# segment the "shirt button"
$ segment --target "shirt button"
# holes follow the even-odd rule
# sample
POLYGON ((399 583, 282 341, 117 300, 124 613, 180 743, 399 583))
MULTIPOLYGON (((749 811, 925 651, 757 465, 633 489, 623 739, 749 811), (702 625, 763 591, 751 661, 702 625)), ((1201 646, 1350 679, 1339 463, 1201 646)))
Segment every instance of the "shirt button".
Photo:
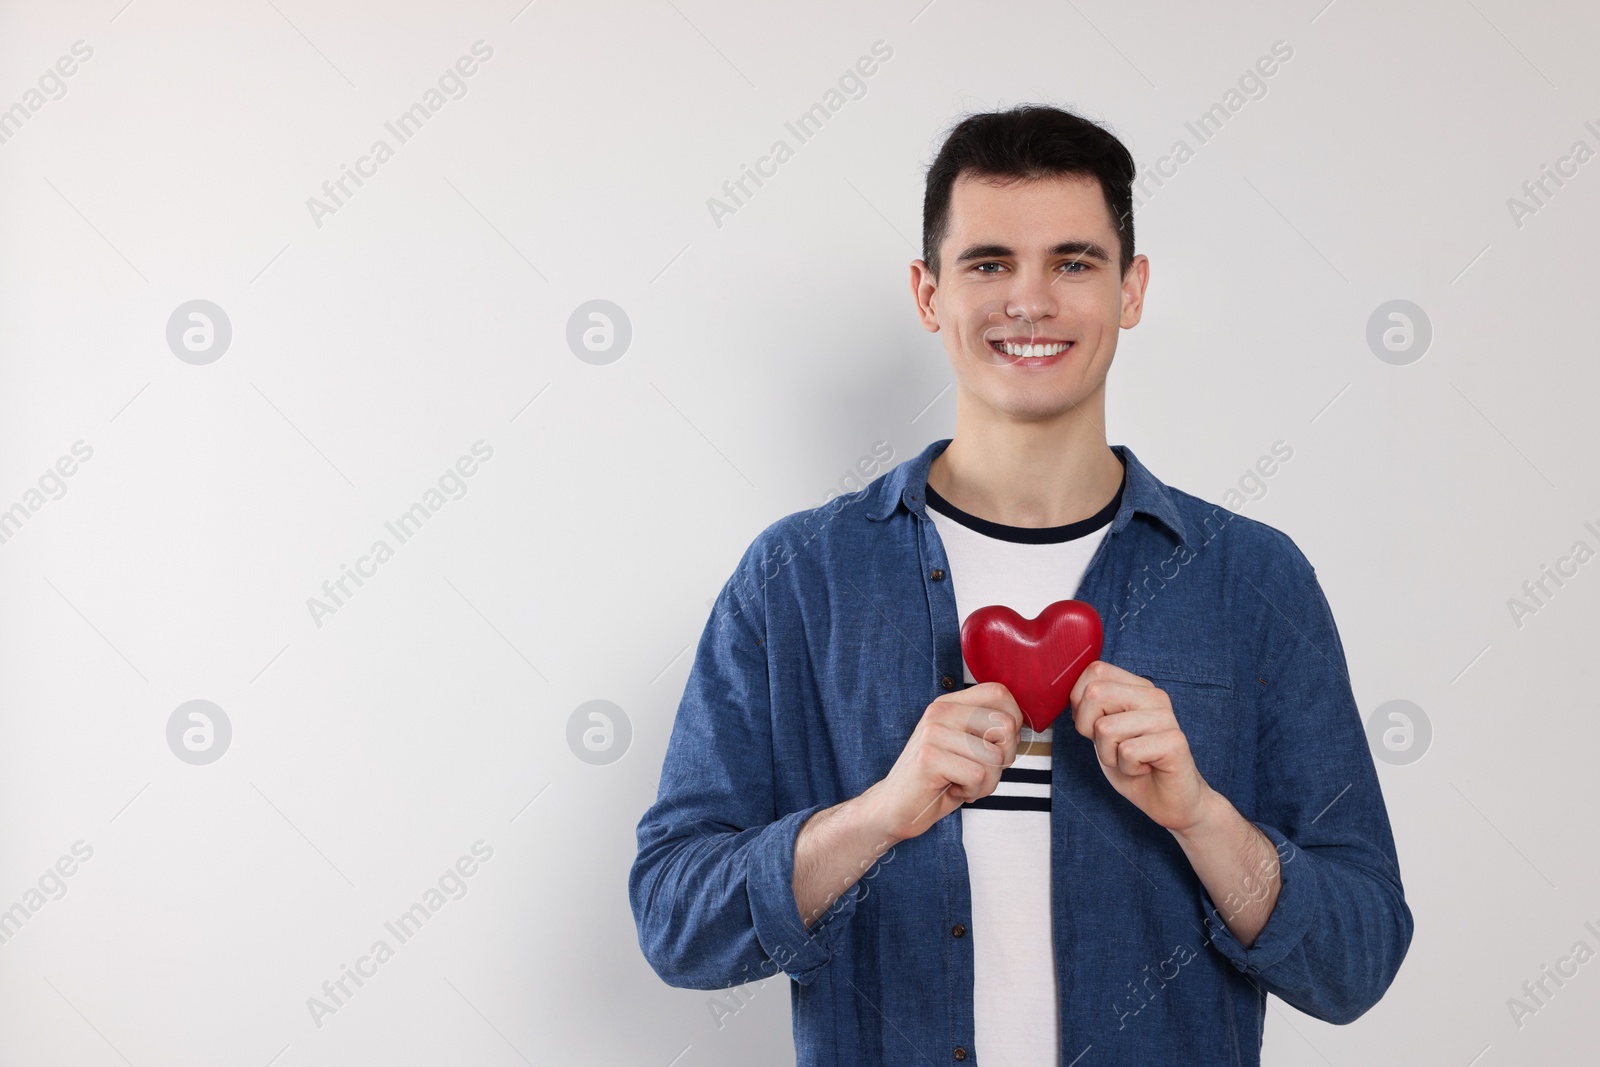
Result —
POLYGON ((952 928, 952 933, 954 937, 959 938, 964 937, 966 930, 965 925, 957 923, 952 928))
POLYGON ((955 683, 952 677, 945 675, 940 678, 940 686, 946 690, 953 689, 955 683))
POLYGON ((935 568, 930 573, 931 579, 935 581, 942 581, 945 577, 945 571, 940 568, 935 568))
POLYGON ((967 1052, 963 1046, 957 1046, 954 1050, 954 1059, 958 1061, 963 1061, 967 1059, 967 1052))

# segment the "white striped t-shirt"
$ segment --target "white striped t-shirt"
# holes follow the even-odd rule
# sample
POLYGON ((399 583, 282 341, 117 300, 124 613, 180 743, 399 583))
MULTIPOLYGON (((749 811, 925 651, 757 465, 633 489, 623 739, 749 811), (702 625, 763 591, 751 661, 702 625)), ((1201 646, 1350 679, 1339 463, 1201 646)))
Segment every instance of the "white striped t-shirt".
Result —
MULTIPOLYGON (((1059 1067, 1059 1002, 1053 953, 1050 864, 1050 794, 1051 738, 1057 724, 1072 728, 1065 714, 1040 734, 1023 725, 1015 764, 1004 770, 994 794, 958 808, 971 886, 972 914, 968 935, 973 939, 974 965, 975 1052, 986 1067, 1059 1067)), ((1081 522, 1050 528, 1023 528, 996 524, 958 510, 927 486, 928 510, 945 550, 961 623, 978 607, 1002 603, 1030 620, 1052 602, 1073 598, 1083 575, 1120 505, 1121 488, 1104 510, 1081 522)), ((965 682, 975 680, 964 662, 965 682)))

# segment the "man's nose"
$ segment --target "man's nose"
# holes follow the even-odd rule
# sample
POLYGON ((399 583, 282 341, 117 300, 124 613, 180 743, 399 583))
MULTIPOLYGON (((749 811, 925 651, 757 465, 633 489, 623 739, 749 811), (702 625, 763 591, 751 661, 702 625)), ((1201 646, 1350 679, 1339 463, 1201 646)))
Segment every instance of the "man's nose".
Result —
POLYGON ((1029 324, 1037 323, 1055 314, 1057 309, 1057 295, 1052 284, 1054 279, 1044 272, 1023 270, 1017 275, 1009 296, 1007 315, 1014 319, 1020 319, 1029 324))

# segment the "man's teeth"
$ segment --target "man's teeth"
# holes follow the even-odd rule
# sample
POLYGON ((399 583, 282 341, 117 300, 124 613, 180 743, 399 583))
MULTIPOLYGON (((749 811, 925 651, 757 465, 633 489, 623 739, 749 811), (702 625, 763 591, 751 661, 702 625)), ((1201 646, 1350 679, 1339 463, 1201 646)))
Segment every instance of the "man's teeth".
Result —
POLYGON ((1007 355, 1020 358, 1039 358, 1057 355, 1069 348, 1069 343, 1016 345, 1007 343, 997 346, 1007 355))

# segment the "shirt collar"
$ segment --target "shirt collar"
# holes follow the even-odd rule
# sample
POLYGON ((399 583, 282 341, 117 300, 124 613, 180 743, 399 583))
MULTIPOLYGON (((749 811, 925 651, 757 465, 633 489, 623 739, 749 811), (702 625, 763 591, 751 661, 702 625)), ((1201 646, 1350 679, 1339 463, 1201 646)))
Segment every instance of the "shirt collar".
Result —
MULTIPOLYGON (((1125 527, 1136 513, 1142 513, 1156 519, 1177 537, 1180 543, 1188 543, 1188 533, 1170 489, 1146 469, 1126 445, 1111 445, 1111 449, 1126 465, 1126 477, 1121 504, 1108 532, 1113 534, 1125 527)), ((925 518, 925 494, 928 473, 932 460, 948 446, 952 438, 934 440, 918 455, 898 465, 875 483, 876 496, 871 499, 867 517, 875 522, 885 519, 900 505, 925 518)))

